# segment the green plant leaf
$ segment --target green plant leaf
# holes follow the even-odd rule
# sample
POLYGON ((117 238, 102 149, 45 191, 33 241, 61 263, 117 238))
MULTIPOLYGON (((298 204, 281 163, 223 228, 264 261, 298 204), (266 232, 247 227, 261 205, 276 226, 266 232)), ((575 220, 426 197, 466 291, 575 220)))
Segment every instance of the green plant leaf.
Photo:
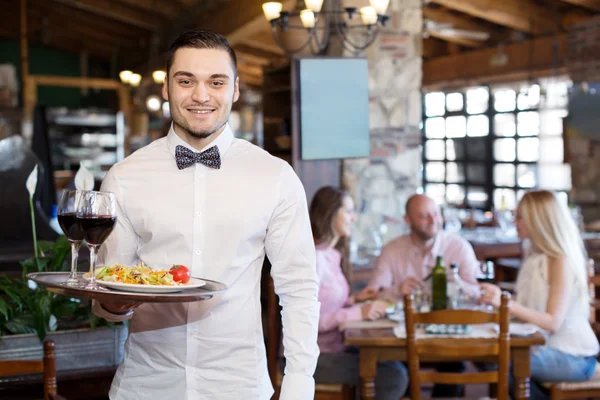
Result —
POLYGON ((37 307, 33 310, 34 320, 34 325, 37 332, 36 332, 40 340, 43 341, 46 335, 48 328, 50 316, 50 308, 51 304, 50 293, 46 292, 37 299, 37 307))
POLYGON ((2 314, 5 318, 7 321, 10 315, 7 302, 1 296, 0 298, 0 314, 2 314))
POLYGON ((22 314, 12 318, 12 319, 5 324, 5 329, 9 332, 16 334, 36 333, 36 330, 34 326, 34 319, 32 315, 28 314, 22 314))

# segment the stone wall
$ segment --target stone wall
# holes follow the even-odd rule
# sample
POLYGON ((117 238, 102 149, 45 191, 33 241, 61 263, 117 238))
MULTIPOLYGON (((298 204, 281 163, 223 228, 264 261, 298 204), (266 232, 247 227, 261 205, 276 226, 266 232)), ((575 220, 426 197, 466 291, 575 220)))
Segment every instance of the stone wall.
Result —
POLYGON ((586 223, 600 220, 600 118, 597 111, 600 104, 600 45, 600 16, 580 22, 569 25, 567 66, 570 77, 574 82, 569 101, 569 115, 565 123, 566 158, 571 166, 572 187, 570 198, 572 202, 580 207, 586 223))
POLYGON ((386 28, 381 32, 377 42, 368 48, 366 55, 369 61, 369 74, 371 155, 370 159, 357 159, 345 160, 343 164, 343 185, 353 194, 359 214, 353 237, 361 247, 372 247, 378 236, 383 244, 406 230, 402 220, 406 200, 421 186, 421 150, 420 125, 422 117, 421 105, 422 55, 422 9, 420 0, 391 0, 387 11, 391 18, 386 28))

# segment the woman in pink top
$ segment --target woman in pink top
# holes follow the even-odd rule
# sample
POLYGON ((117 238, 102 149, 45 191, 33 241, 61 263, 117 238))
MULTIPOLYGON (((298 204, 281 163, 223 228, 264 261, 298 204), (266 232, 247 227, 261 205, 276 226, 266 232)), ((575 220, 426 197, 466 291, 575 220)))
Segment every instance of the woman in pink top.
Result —
MULTIPOLYGON (((350 291, 349 277, 351 268, 348 258, 348 240, 351 233, 351 227, 356 218, 352 198, 344 191, 329 186, 319 189, 313 198, 310 209, 310 219, 317 252, 317 270, 320 281, 319 300, 321 304, 318 340, 320 353, 315 374, 316 383, 358 385, 359 381, 358 352, 353 348, 346 348, 343 343, 343 335, 339 328, 344 322, 379 318, 385 315, 385 303, 377 301, 368 304, 356 305, 350 291)), ((399 362, 379 362, 376 377, 376 400, 398 400, 405 393, 408 383, 408 376, 405 366, 399 362)))

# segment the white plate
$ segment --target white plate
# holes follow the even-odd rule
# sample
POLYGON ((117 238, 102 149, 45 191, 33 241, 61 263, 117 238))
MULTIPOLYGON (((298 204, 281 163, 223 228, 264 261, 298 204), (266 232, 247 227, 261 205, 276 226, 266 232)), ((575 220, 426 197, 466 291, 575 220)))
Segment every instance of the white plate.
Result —
POLYGON ((393 321, 400 322, 404 321, 405 318, 404 311, 400 311, 392 314, 388 314, 387 317, 388 319, 393 321))
MULTIPOLYGON (((536 325, 528 323, 520 323, 512 322, 509 326, 509 334, 517 336, 528 336, 532 335, 540 329, 536 325)), ((498 333, 500 328, 496 324, 494 327, 495 332, 498 333)))
POLYGON ((170 293, 179 292, 184 290, 198 288, 204 286, 206 282, 198 278, 190 278, 190 280, 187 284, 175 286, 165 285, 152 285, 132 284, 128 284, 116 282, 112 282, 100 280, 95 280, 98 285, 117 290, 144 293, 170 293))

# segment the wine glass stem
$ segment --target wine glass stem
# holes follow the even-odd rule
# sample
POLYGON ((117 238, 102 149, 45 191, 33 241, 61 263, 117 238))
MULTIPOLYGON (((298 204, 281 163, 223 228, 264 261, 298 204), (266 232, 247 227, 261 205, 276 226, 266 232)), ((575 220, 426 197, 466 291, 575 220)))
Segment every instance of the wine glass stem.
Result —
POLYGON ((96 281, 95 276, 95 269, 97 253, 97 247, 93 245, 89 245, 90 249, 90 283, 91 285, 95 285, 96 281))
POLYGON ((77 269, 78 257, 80 246, 80 242, 71 242, 71 266, 70 275, 68 279, 69 282, 77 282, 77 269))

